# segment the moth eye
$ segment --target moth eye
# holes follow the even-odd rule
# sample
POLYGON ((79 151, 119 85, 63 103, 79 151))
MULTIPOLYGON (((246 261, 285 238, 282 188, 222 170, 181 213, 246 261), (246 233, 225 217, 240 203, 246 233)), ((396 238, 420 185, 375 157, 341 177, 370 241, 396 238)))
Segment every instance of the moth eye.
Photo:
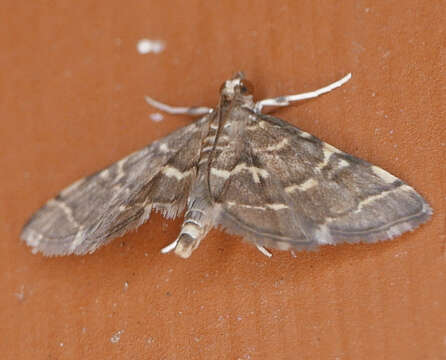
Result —
POLYGON ((241 82, 241 86, 240 90, 242 94, 246 95, 247 94, 252 94, 254 89, 253 85, 247 80, 242 80, 241 82))

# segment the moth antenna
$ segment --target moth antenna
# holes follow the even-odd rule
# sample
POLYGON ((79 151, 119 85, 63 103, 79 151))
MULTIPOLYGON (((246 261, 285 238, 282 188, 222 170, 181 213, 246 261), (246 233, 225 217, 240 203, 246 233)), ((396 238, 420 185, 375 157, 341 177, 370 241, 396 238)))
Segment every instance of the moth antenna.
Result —
POLYGON ((145 97, 146 102, 151 106, 164 112, 171 114, 182 114, 194 116, 199 115, 204 115, 209 113, 214 109, 206 107, 185 107, 173 106, 162 103, 146 95, 145 97))
POLYGON ((282 106, 280 107, 291 105, 289 103, 304 100, 314 98, 331 91, 341 86, 350 80, 353 74, 349 73, 341 79, 333 83, 319 89, 309 92, 294 95, 282 96, 274 98, 265 99, 257 102, 254 109, 255 112, 260 113, 264 106, 282 106))

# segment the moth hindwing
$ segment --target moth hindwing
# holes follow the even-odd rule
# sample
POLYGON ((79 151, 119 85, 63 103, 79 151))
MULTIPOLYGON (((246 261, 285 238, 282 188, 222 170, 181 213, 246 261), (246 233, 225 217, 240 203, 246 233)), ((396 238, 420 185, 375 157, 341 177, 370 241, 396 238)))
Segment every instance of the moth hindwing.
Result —
POLYGON ((429 219, 433 212, 427 203, 414 189, 386 171, 365 161, 343 152, 282 120, 262 113, 263 106, 286 106, 295 101, 316 97, 341 85, 350 79, 350 74, 338 81, 316 91, 254 102, 249 85, 242 73, 238 73, 222 85, 219 103, 215 109, 200 107, 171 107, 147 97, 149 104, 167 112, 202 115, 199 120, 136 152, 105 169, 78 181, 64 190, 35 213, 24 227, 21 236, 34 250, 49 255, 83 254, 92 252, 110 240, 139 226, 148 219, 152 210, 159 211, 166 217, 173 218, 185 212, 180 235, 163 252, 174 250, 177 255, 187 259, 211 229, 218 226, 256 245, 264 254, 269 255, 265 247, 284 250, 293 249, 313 249, 320 245, 347 242, 372 242, 389 239, 415 228, 429 219))

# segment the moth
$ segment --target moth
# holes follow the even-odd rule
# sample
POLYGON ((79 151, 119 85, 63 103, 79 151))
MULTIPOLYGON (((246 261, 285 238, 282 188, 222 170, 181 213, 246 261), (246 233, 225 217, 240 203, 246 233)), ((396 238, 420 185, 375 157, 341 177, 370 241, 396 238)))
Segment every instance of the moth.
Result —
POLYGON ((220 227, 229 233, 238 235, 255 246, 268 257, 272 254, 266 248, 285 250, 310 250, 328 244, 368 242, 391 239, 426 222, 431 216, 432 210, 428 204, 413 188, 381 168, 344 152, 278 118, 262 113, 264 106, 285 107, 296 101, 313 98, 339 87, 350 79, 351 74, 321 89, 301 94, 254 101, 250 82, 240 72, 221 86, 219 102, 214 109, 205 107, 171 107, 146 96, 149 105, 172 114, 201 115, 197 121, 155 142, 108 167, 74 183, 48 202, 32 216, 22 230, 21 237, 35 252, 39 251, 46 255, 89 254, 111 240, 143 224, 154 210, 160 212, 167 218, 175 218, 184 212, 184 220, 177 239, 160 251, 164 253, 173 251, 182 258, 188 258, 213 227, 220 227))

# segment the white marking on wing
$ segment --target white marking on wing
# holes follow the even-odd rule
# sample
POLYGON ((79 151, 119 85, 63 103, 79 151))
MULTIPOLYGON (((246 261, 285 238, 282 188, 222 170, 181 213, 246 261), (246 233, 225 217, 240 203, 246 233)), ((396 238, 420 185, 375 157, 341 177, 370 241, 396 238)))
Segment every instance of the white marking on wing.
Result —
POLYGON ((70 246, 70 251, 74 251, 84 240, 85 238, 84 229, 83 227, 79 227, 79 229, 73 241, 70 246))
POLYGON ((123 166, 124 164, 127 160, 127 158, 121 160, 116 163, 117 169, 117 176, 114 181, 116 183, 123 177, 125 176, 125 171, 124 173, 123 166))
POLYGON ((60 208, 65 214, 68 220, 73 224, 77 226, 79 226, 79 225, 73 216, 73 212, 71 208, 67 206, 64 202, 54 199, 52 199, 48 201, 48 205, 52 206, 56 206, 60 208))
POLYGON ((259 177, 261 177, 265 178, 269 177, 269 173, 264 169, 259 168, 254 166, 248 166, 244 163, 241 163, 236 166, 232 172, 234 173, 238 173, 244 170, 248 171, 252 174, 254 182, 259 183, 260 181, 259 177))
POLYGON ((191 175, 193 173, 193 169, 189 169, 189 170, 183 172, 173 167, 169 166, 164 166, 161 172, 166 176, 169 177, 173 177, 177 179, 178 180, 180 180, 191 175))
POLYGON ((77 189, 85 180, 85 178, 81 178, 83 179, 80 179, 65 189, 60 192, 61 196, 64 197, 70 193, 71 192, 77 189))
POLYGON ((372 171, 379 177, 387 183, 392 183, 397 180, 399 179, 381 168, 377 166, 372 166, 372 171))
POLYGON ((205 138, 204 138, 203 142, 204 144, 206 143, 210 144, 208 143, 212 144, 216 141, 215 140, 216 135, 214 133, 213 135, 209 135, 205 138))
POLYGON ((194 133, 202 130, 200 128, 196 126, 196 123, 194 123, 182 129, 186 132, 184 133, 194 133))
POLYGON ((313 138, 313 135, 307 132, 300 130, 300 137, 305 138, 313 138))
POLYGON ((252 176, 255 183, 259 183, 260 181, 260 177, 264 178, 269 177, 269 173, 264 169, 259 168, 254 166, 248 166, 244 163, 240 163, 233 169, 231 171, 213 168, 211 168, 211 174, 225 179, 229 178, 229 177, 245 170, 250 172, 252 176))
POLYGON ((159 150, 164 153, 165 153, 169 152, 169 148, 167 144, 165 143, 161 143, 159 146, 159 150))
POLYGON ((259 126, 263 129, 267 129, 268 125, 268 123, 264 121, 260 121, 259 124, 259 126))
POLYGON ((249 209, 265 211, 266 210, 266 206, 260 206, 244 204, 237 204, 238 206, 249 209))
POLYGON ((225 203, 230 207, 236 206, 245 208, 249 209, 265 211, 265 210, 269 209, 277 211, 278 210, 288 209, 289 208, 287 205, 278 203, 266 204, 263 206, 257 205, 241 204, 231 201, 229 201, 225 203))
MULTIPOLYGON (((207 146, 203 148, 202 148, 201 152, 207 152, 213 149, 213 145, 208 145, 210 146, 207 146)), ((221 151, 225 150, 226 147, 225 146, 221 146, 217 145, 215 148, 215 150, 217 150, 221 151)))
POLYGON ((44 236, 31 229, 26 229, 23 235, 23 238, 26 240, 27 244, 33 247, 37 247, 39 245, 40 241, 43 237, 44 236))
POLYGON ((389 193, 393 192, 406 191, 413 191, 413 189, 409 186, 405 184, 402 186, 385 191, 382 192, 378 194, 370 196, 366 198, 359 203, 357 208, 354 210, 354 214, 359 212, 366 206, 382 198, 386 197, 389 193))
POLYGON ((285 188, 285 191, 289 193, 291 193, 295 191, 296 190, 302 191, 306 191, 318 185, 319 183, 316 179, 312 178, 307 179, 307 180, 300 184, 297 184, 291 185, 285 188))
POLYGON ((314 234, 316 239, 319 244, 333 244, 334 242, 332 237, 327 226, 325 225, 321 225, 315 232, 314 234))
POLYGON ((391 239, 400 235, 404 232, 411 230, 411 225, 408 223, 400 223, 400 224, 387 230, 386 233, 390 239, 391 239))
POLYGON ((251 125, 245 127, 245 130, 252 131, 257 130, 259 127, 258 123, 255 123, 251 125))
POLYGON ((253 122, 253 124, 245 127, 246 130, 253 131, 258 130, 259 127, 263 129, 266 129, 268 125, 267 124, 265 121, 257 121, 257 118, 253 116, 250 116, 250 120, 251 118, 253 122))
POLYGON ((207 152, 211 150, 213 147, 214 146, 211 145, 207 146, 201 149, 203 150, 200 151, 204 152, 207 152))
POLYGON ((227 170, 224 170, 215 168, 211 168, 211 174, 218 177, 225 179, 227 179, 231 176, 231 172, 227 170))
POLYGON ((316 168, 318 170, 320 170, 324 168, 329 162, 332 155, 336 153, 341 153, 343 152, 339 150, 329 144, 325 143, 324 142, 322 148, 323 156, 323 160, 321 163, 320 162, 316 168))
POLYGON ((351 166, 349 165, 351 164, 347 161, 343 159, 340 159, 337 166, 337 170, 343 169, 343 168, 351 166))
POLYGON ((272 204, 267 204, 266 207, 270 209, 278 211, 276 210, 279 210, 288 209, 289 207, 287 205, 279 203, 274 203, 272 204))
POLYGON ((102 170, 99 174, 98 174, 100 178, 105 179, 107 179, 109 177, 110 173, 111 172, 107 169, 102 170))
POLYGON ((278 151, 287 146, 288 144, 288 139, 284 138, 279 143, 272 145, 269 146, 264 150, 269 151, 278 151))

